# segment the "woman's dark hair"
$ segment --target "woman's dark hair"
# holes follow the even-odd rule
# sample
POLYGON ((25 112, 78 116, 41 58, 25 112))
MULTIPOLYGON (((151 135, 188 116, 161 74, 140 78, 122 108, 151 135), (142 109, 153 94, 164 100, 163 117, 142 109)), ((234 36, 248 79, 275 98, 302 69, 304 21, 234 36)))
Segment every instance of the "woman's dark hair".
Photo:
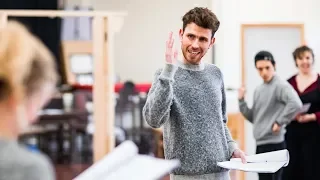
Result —
POLYGON ((254 59, 255 65, 256 67, 257 62, 262 60, 266 60, 271 62, 274 67, 275 67, 276 62, 275 61, 273 55, 268 51, 260 51, 255 55, 254 59))

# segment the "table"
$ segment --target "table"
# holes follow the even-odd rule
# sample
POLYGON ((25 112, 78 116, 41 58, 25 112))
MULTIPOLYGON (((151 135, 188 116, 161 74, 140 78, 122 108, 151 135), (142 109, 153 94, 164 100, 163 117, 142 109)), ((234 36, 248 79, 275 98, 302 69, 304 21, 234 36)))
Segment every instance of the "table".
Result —
MULTIPOLYGON (((71 110, 73 111, 67 111, 56 109, 58 110, 46 110, 42 111, 38 118, 36 125, 43 126, 54 125, 58 127, 54 133, 57 137, 58 147, 57 155, 58 153, 58 159, 57 159, 59 163, 63 161, 64 159, 64 150, 63 146, 66 139, 64 136, 67 135, 67 140, 69 141, 70 145, 69 151, 68 151, 67 155, 70 161, 71 161, 72 157, 72 154, 74 150, 74 144, 73 146, 75 134, 75 128, 79 127, 79 125, 85 130, 86 126, 88 122, 88 118, 89 112, 83 111, 71 110)), ((48 144, 46 144, 44 148, 44 151, 48 152, 48 144)))

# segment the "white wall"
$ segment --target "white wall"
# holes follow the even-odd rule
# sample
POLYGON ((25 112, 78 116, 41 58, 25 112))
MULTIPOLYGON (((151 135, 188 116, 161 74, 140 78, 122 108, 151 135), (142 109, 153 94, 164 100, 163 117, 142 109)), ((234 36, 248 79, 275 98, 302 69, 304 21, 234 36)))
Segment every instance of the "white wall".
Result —
MULTIPOLYGON (((320 14, 318 11, 318 7, 320 7, 320 1, 314 0, 307 0, 303 1, 297 0, 283 0, 279 1, 275 0, 230 0, 226 1, 220 0, 212 0, 212 9, 217 13, 218 17, 221 21, 221 27, 217 33, 215 57, 217 62, 223 69, 227 86, 231 86, 235 87, 240 85, 241 76, 240 67, 241 58, 240 39, 240 28, 241 24, 250 23, 305 23, 305 33, 306 43, 314 49, 316 55, 320 53, 320 38, 319 34, 320 26, 320 19, 316 17, 320 14)), ((316 66, 320 62, 316 62, 316 66)))
MULTIPOLYGON (((177 0, 173 1, 167 0, 158 1, 142 0, 118 0, 116 1, 92 0, 93 6, 96 10, 112 10, 127 11, 128 15, 125 19, 123 29, 116 35, 115 54, 115 72, 119 74, 122 80, 132 79, 136 82, 152 82, 154 73, 157 68, 162 67, 165 61, 164 57, 165 49, 165 43, 167 39, 169 31, 173 31, 176 36, 177 48, 179 45, 178 32, 180 27, 182 27, 182 23, 181 19, 184 13, 195 6, 195 3, 200 6, 211 7, 211 0, 177 0)), ((212 57, 211 51, 206 56, 204 61, 211 61, 212 57)))
MULTIPOLYGON (((320 1, 316 0, 280 0, 282 1, 274 0, 212 0, 212 8, 217 14, 221 21, 221 27, 217 33, 215 56, 217 63, 222 69, 224 73, 226 86, 239 87, 241 83, 241 55, 240 28, 242 23, 305 23, 305 34, 306 44, 310 46, 314 49, 316 57, 316 69, 319 73, 320 68, 317 56, 320 56, 320 38, 319 34, 320 30, 320 23, 318 7, 320 7, 320 1)), ((246 152, 252 154, 255 150, 255 144, 252 135, 252 126, 248 123, 246 123, 246 152)), ((257 179, 256 174, 247 174, 247 180, 253 180, 257 179)), ((235 99, 228 101, 231 103, 236 103, 236 97, 234 92, 232 95, 235 99)))

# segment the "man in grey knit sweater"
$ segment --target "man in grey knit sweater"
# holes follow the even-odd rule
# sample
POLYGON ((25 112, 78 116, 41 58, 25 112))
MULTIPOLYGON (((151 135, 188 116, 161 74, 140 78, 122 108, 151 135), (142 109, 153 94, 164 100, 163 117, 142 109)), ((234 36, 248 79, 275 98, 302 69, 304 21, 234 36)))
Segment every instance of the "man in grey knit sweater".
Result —
MULTIPOLYGON (((241 113, 245 116, 247 120, 253 123, 253 134, 257 144, 256 153, 262 153, 285 149, 286 145, 284 139, 285 129, 285 125, 289 123, 293 119, 296 112, 303 106, 297 93, 288 82, 278 77, 275 73, 275 61, 272 54, 266 51, 261 51, 256 54, 254 63, 263 81, 263 83, 254 90, 253 104, 250 109, 244 99, 244 89, 240 87, 239 94, 239 106, 241 113)), ((279 171, 273 174, 259 174, 259 180, 281 180, 282 168, 279 171)))
POLYGON ((150 126, 157 128, 164 126, 164 150, 166 159, 179 159, 181 163, 180 167, 172 172, 171 179, 177 180, 181 179, 186 180, 196 179, 229 180, 228 170, 218 167, 216 162, 226 161, 233 157, 241 158, 245 163, 245 155, 237 146, 233 140, 227 127, 226 101, 223 76, 219 68, 214 65, 202 62, 202 58, 213 44, 215 40, 214 35, 219 26, 219 22, 215 15, 211 11, 206 8, 200 8, 196 7, 185 14, 182 19, 183 23, 183 27, 179 32, 183 57, 183 61, 176 60, 178 51, 172 52, 173 43, 172 32, 167 42, 166 59, 165 67, 157 71, 145 105, 143 109, 143 116, 150 126))

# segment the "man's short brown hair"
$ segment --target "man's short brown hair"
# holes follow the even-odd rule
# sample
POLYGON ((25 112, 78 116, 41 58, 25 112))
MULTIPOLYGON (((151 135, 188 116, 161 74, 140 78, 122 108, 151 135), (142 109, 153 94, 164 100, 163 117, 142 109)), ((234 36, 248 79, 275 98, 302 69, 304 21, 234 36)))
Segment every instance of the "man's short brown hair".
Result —
POLYGON ((212 33, 212 38, 220 26, 220 23, 216 16, 212 11, 207 8, 197 7, 195 7, 187 12, 183 17, 182 19, 183 23, 183 30, 185 30, 186 26, 191 23, 194 23, 199 26, 206 29, 211 29, 212 33))

